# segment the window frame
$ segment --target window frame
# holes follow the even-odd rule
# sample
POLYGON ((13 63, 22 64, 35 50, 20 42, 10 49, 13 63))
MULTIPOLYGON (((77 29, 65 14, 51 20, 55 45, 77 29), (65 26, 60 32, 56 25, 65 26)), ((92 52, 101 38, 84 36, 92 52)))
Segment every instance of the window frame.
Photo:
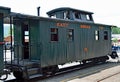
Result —
POLYGON ((95 39, 96 41, 100 40, 100 34, 99 30, 95 30, 94 33, 95 31, 95 39))
POLYGON ((103 35, 104 39, 104 40, 108 40, 108 35, 109 37, 108 32, 106 29, 103 34, 104 36, 103 35))
POLYGON ((74 15, 75 19, 81 19, 81 13, 80 13, 76 11, 75 10, 74 15))
POLYGON ((58 28, 50 28, 50 41, 53 42, 58 42, 59 41, 58 32, 58 28))
POLYGON ((67 29, 67 40, 70 41, 74 41, 74 29, 67 29))

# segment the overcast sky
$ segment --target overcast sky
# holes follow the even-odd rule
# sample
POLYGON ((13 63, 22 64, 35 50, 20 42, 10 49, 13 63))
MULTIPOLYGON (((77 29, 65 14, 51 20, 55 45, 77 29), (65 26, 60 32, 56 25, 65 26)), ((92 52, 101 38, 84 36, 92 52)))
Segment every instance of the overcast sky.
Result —
POLYGON ((94 21, 97 23, 99 23, 111 25, 115 25, 119 27, 120 27, 120 9, 119 11, 120 0, 0 0, 0 6, 10 7, 12 11, 12 12, 25 13, 23 14, 37 15, 37 7, 39 6, 41 7, 40 11, 41 9, 40 15, 46 17, 47 17, 46 12, 53 9, 61 7, 69 7, 78 9, 83 10, 90 11, 94 13, 93 18, 94 16, 94 21))

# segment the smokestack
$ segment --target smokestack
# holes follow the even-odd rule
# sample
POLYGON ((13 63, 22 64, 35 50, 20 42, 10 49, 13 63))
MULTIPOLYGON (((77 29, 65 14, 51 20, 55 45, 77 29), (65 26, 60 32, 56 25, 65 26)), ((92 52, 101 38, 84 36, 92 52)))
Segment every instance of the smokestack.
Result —
POLYGON ((40 7, 41 6, 37 7, 37 16, 40 16, 40 7))

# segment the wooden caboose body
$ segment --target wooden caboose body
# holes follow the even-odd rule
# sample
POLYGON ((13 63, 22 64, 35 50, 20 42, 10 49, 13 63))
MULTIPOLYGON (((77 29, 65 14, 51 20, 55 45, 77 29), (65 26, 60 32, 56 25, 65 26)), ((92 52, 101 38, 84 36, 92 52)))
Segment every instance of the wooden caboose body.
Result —
POLYGON ((11 59, 11 62, 7 62, 6 66, 11 68, 12 65, 12 70, 15 76, 16 77, 20 79, 21 78, 27 78, 27 79, 31 78, 38 77, 49 72, 56 72, 58 69, 58 65, 60 65, 71 62, 82 62, 84 63, 92 61, 93 62, 104 62, 108 59, 107 55, 112 53, 111 48, 111 26, 109 25, 100 24, 94 23, 92 16, 93 13, 91 12, 69 8, 60 8, 49 11, 48 14, 49 18, 34 16, 11 12, 10 16, 11 18, 11 23, 13 24, 14 28, 14 58, 11 59))
MULTIPOLYGON (((20 59, 27 59, 31 61, 39 61, 41 67, 44 67, 57 65, 67 63, 67 62, 80 61, 97 57, 100 57, 105 56, 111 53, 111 26, 107 25, 99 24, 94 23, 92 18, 91 17, 92 20, 87 21, 69 20, 67 18, 67 20, 56 18, 58 19, 40 17, 34 16, 24 15, 20 14, 16 14, 13 18, 14 18, 14 36, 15 52, 15 56, 20 59)), ((90 14, 91 16, 91 13, 87 12, 87 14, 84 10, 83 14, 84 13, 88 15, 90 14)), ((77 10, 72 9, 71 8, 71 12, 77 10)), ((66 8, 61 8, 64 10, 66 10, 66 8)), ((61 10, 58 9, 56 12, 61 10)), ((79 13, 82 11, 78 11, 79 13)), ((60 13, 59 16, 60 18, 60 13)))

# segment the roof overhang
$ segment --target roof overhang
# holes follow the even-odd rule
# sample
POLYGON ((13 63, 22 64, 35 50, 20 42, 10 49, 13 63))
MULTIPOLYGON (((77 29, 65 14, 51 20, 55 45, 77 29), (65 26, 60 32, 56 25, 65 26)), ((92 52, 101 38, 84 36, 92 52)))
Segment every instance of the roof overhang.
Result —
POLYGON ((68 7, 60 7, 62 8, 57 8, 52 10, 46 13, 49 15, 56 12, 68 10, 74 11, 78 11, 89 14, 93 14, 93 12, 92 12, 81 10, 68 7))
POLYGON ((10 14, 11 10, 10 8, 6 7, 4 7, 0 6, 0 13, 2 13, 4 17, 8 16, 10 14))

